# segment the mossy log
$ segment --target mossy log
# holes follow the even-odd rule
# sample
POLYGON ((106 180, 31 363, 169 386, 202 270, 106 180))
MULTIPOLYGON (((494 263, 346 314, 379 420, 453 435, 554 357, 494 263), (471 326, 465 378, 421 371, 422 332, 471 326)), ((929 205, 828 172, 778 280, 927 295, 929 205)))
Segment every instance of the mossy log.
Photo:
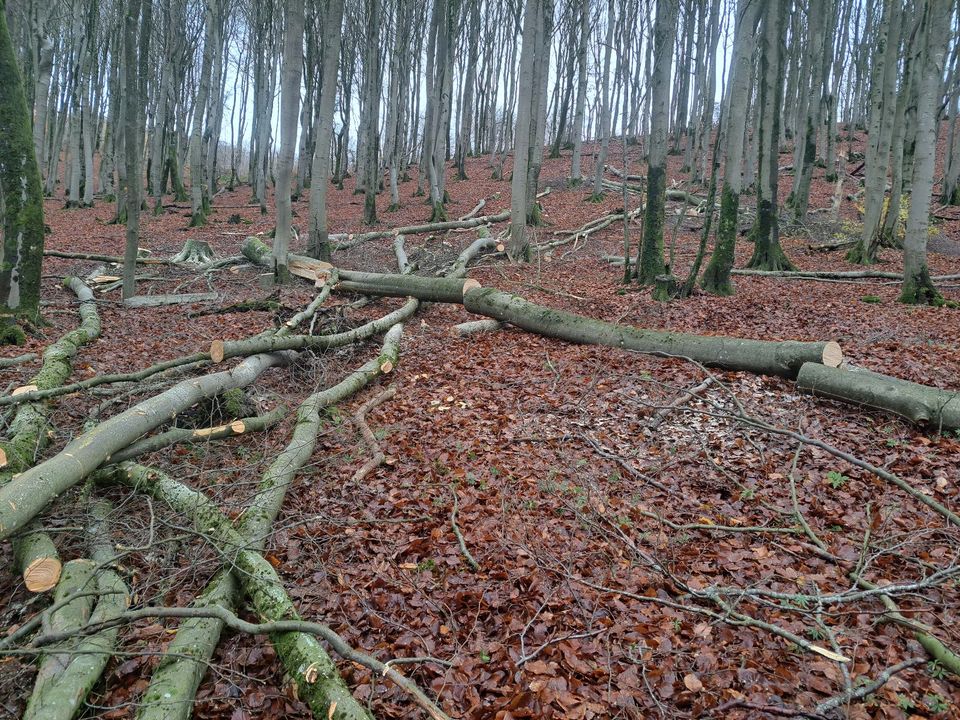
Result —
MULTIPOLYGON (((387 365, 391 368, 397 364, 402 326, 396 325, 387 333, 380 355, 367 363, 336 385, 311 395, 300 405, 291 441, 270 466, 262 478, 251 506, 243 513, 239 533, 247 543, 247 550, 259 552, 264 546, 294 476, 312 456, 321 424, 320 412, 324 408, 337 404, 358 391, 379 376, 387 365)), ((195 694, 219 640, 223 623, 214 617, 183 620, 167 651, 167 655, 152 676, 150 685, 141 702, 138 720, 187 720, 191 715, 195 694)), ((228 569, 218 573, 194 603, 195 608, 216 605, 232 610, 237 594, 237 579, 228 569)))
POLYGON ((489 288, 482 288, 468 291, 464 298, 464 307, 471 312, 500 320, 538 334, 584 344, 595 344, 648 353, 689 358, 713 367, 793 378, 804 363, 821 363, 837 367, 842 359, 841 348, 834 342, 765 341, 647 330, 610 323, 537 305, 517 296, 489 288))
POLYGON ((501 253, 505 248, 496 238, 492 237, 486 228, 481 228, 477 239, 461 252, 451 269, 446 274, 446 278, 465 278, 469 263, 476 259, 481 253, 487 250, 495 250, 501 253))
POLYGON ((335 289, 381 296, 402 297, 414 297, 422 301, 462 304, 465 291, 480 285, 474 280, 465 280, 454 277, 432 278, 412 275, 371 273, 343 270, 339 269, 340 281, 335 289))
POLYGON ((55 498, 91 473, 112 455, 199 401, 228 389, 248 385, 268 368, 285 363, 288 358, 281 354, 273 353, 250 356, 233 369, 184 380, 164 392, 152 397, 109 419, 73 440, 59 453, 22 473, 0 489, 0 540, 9 537, 25 526, 55 498))
MULTIPOLYGON (((63 668, 40 687, 35 687, 22 720, 72 720, 83 708, 85 699, 100 677, 113 652, 119 628, 113 627, 79 639, 66 650, 69 660, 63 668)), ((91 557, 99 568, 96 574, 97 603, 89 619, 90 623, 103 622, 123 613, 129 607, 129 595, 127 587, 112 566, 117 559, 105 525, 106 514, 105 503, 97 503, 94 507, 94 520, 88 527, 91 545, 91 557)))
POLYGON ((945 390, 902 380, 864 370, 851 370, 840 368, 831 368, 810 363, 802 366, 797 377, 797 386, 800 391, 853 404, 879 409, 898 415, 914 423, 939 431, 960 429, 960 392, 945 390))
POLYGON ((207 428, 175 428, 135 442, 107 459, 108 462, 120 462, 130 460, 145 454, 157 451, 175 444, 188 443, 205 443, 210 441, 239 436, 246 433, 262 431, 281 421, 287 415, 288 409, 285 405, 280 405, 269 412, 262 415, 242 418, 225 424, 207 428))
MULTIPOLYGON (((233 526, 209 498, 154 469, 129 463, 111 466, 95 475, 97 483, 126 485, 166 503, 174 510, 188 517, 198 531, 202 531, 226 563, 235 568, 237 578, 261 620, 300 619, 273 566, 259 553, 248 548, 249 543, 233 526)), ((370 720, 370 716, 359 702, 355 700, 339 674, 334 663, 315 637, 302 633, 288 632, 274 635, 271 639, 288 672, 296 680, 298 696, 310 706, 316 718, 338 720, 370 720)))
MULTIPOLYGON (((44 351, 41 369, 31 380, 28 388, 39 391, 46 391, 61 387, 72 371, 72 361, 81 346, 97 338, 100 333, 100 321, 92 291, 79 279, 70 277, 64 280, 64 285, 75 293, 79 301, 80 326, 64 335, 44 351)), ((0 486, 15 473, 22 472, 33 464, 38 454, 48 443, 51 429, 50 420, 51 409, 47 401, 41 400, 20 405, 10 426, 10 441, 0 443, 0 486)), ((44 592, 55 588, 60 576, 61 563, 53 541, 36 525, 31 525, 29 532, 18 535, 13 541, 15 564, 29 590, 33 592, 44 592)))
MULTIPOLYGON (((44 621, 43 625, 46 632, 67 632, 77 630, 87 623, 92 610, 97 587, 94 571, 96 567, 95 563, 86 559, 75 559, 64 564, 61 576, 54 593, 53 602, 54 609, 44 621)), ((59 646, 67 652, 57 652, 57 647, 45 652, 41 659, 34 685, 34 695, 43 696, 46 688, 70 663, 72 656, 69 651, 72 643, 68 642, 59 646)))

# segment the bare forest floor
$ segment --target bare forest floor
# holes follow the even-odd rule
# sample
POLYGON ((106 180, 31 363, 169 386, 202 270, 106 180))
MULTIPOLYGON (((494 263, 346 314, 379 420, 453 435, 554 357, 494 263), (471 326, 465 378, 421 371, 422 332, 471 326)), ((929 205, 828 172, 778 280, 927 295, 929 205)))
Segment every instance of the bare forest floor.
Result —
MULTIPOLYGON (((704 371, 691 363, 557 341, 513 329, 456 340, 448 327, 471 318, 458 306, 430 305, 405 327, 395 398, 369 415, 390 461, 357 485, 348 481, 369 456, 348 416, 383 387, 374 385, 329 416, 313 459, 290 492, 267 553, 305 618, 322 620, 377 657, 428 656, 448 661, 404 667, 455 718, 585 718, 700 717, 751 717, 812 708, 858 681, 924 652, 907 629, 879 622, 884 607, 875 597, 814 604, 729 597, 738 609, 852 658, 844 665, 798 648, 760 628, 735 626, 660 603, 667 598, 716 611, 717 605, 691 594, 711 588, 763 588, 788 593, 837 595, 852 589, 845 570, 815 554, 795 523, 788 479, 793 473, 802 514, 832 552, 879 584, 913 582, 957 562, 960 536, 914 499, 822 450, 782 437, 748 428, 732 417, 738 411, 827 442, 886 469, 957 510, 960 438, 927 433, 888 415, 802 396, 785 380, 728 372, 712 373, 719 381, 652 431, 654 410, 705 379, 704 371), (465 541, 482 568, 474 574, 464 561, 449 521, 455 492, 465 541), (673 578, 656 573, 644 559, 654 558, 673 578)), ((960 310, 899 305, 899 285, 735 277, 737 294, 726 299, 703 295, 665 304, 621 282, 621 271, 600 257, 624 252, 621 224, 518 267, 495 255, 482 257, 469 276, 546 305, 635 326, 763 339, 838 340, 851 363, 898 377, 960 391, 960 310)), ((101 295, 102 337, 76 357, 74 378, 134 369, 207 348, 212 338, 241 339, 275 324, 275 313, 255 312, 191 316, 200 306, 124 309, 117 290, 101 295)), ((116 507, 115 542, 141 550, 124 555, 122 569, 139 603, 188 605, 218 566, 202 539, 164 543, 183 532, 181 518, 124 490, 109 490, 116 507)), ((227 633, 197 696, 200 720, 307 717, 266 639, 227 633)), ((261 473, 289 439, 292 417, 266 433, 163 451, 143 460, 206 492, 235 515, 247 504, 261 473)), ((209 226, 188 230, 189 209, 173 206, 157 217, 144 213, 142 245, 161 258, 176 253, 188 237, 208 240, 220 256, 236 255, 245 235, 270 232, 275 221, 249 205, 250 190, 218 194, 209 226)), ((175 624, 144 621, 121 632, 123 655, 112 660, 83 717, 130 718, 175 624)), ((906 671, 848 709, 852 718, 959 717, 960 690, 941 669, 925 664, 906 671)), ((303 359, 294 369, 268 371, 256 384, 255 399, 265 409, 282 400, 292 407, 316 388, 333 383, 377 353, 373 342, 303 359)), ((61 198, 47 202, 48 249, 121 254, 124 228, 105 224, 115 209, 106 201, 86 210, 63 210, 61 198)), ((139 294, 217 291, 224 305, 266 296, 250 266, 204 278, 184 267, 147 265, 139 294)), ((569 152, 542 170, 547 225, 538 230, 540 241, 623 205, 612 191, 601 204, 585 203, 586 189, 565 189, 569 152)), ((63 274, 87 275, 96 263, 47 257, 43 335, 3 356, 41 349, 77 323, 74 297, 57 285, 63 274)), ((933 626, 948 645, 960 649, 960 593, 954 580, 899 598, 902 611, 933 626)), ((811 252, 807 246, 848 230, 858 221, 855 204, 845 200, 840 213, 847 227, 816 224, 785 231, 784 250, 800 269, 849 269, 842 252, 811 252)), ((448 181, 453 219, 487 197, 486 213, 509 207, 509 181, 493 179, 485 157, 469 162, 469 181, 448 181)), ((340 663, 347 682, 381 719, 418 716, 403 693, 356 665, 340 663)), ((407 249, 426 275, 452 260, 477 234, 466 231, 407 238, 407 249)), ((78 488, 48 514, 64 559, 81 555, 84 509, 78 488)), ((29 659, 2 658, 0 662, 0 717, 18 717, 33 680, 29 659)), ((56 448, 75 436, 95 407, 109 398, 90 392, 61 398, 55 410, 56 448)), ((933 274, 960 274, 960 219, 938 219, 929 262, 933 274)), ((352 297, 334 294, 314 331, 325 332, 378 316, 400 302, 380 299, 360 310, 343 309, 352 297)), ((16 626, 42 606, 7 572, 0 575, 0 627, 16 626)), ((396 268, 390 239, 367 242, 334 258, 341 267, 389 272, 396 268)), ((332 231, 362 232, 362 200, 350 181, 329 196, 332 231)), ((377 198, 383 227, 426 221, 429 212, 410 181, 401 186, 402 209, 387 213, 388 193, 377 198)), ((676 233, 674 271, 682 276, 694 255, 703 217, 690 213, 676 233)), ((283 320, 312 298, 310 285, 293 283, 279 292, 283 320)), ((829 208, 833 189, 816 170, 810 208, 829 208)), ((37 364, 2 371, 2 387, 25 383, 37 364)), ((885 249, 880 270, 901 271, 899 254, 885 249)), ((295 203, 295 223, 305 236, 307 198, 295 203)), ((146 395, 129 395, 103 411, 111 415, 146 395)), ((746 263, 753 247, 743 238, 737 247, 737 266, 746 263)), ((668 228, 672 234, 682 204, 668 204, 668 228)), ((960 287, 946 285, 943 295, 960 302, 960 287)), ((677 156, 667 178, 682 183, 677 156)))

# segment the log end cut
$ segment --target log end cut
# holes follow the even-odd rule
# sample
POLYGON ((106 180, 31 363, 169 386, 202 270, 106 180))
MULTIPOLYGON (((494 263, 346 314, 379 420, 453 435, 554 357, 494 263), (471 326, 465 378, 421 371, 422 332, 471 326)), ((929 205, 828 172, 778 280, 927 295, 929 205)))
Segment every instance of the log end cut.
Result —
POLYGON ((843 353, 840 345, 834 341, 829 341, 824 344, 822 356, 822 364, 826 366, 835 368, 840 366, 843 360, 843 353))
POLYGON ((468 279, 463 282, 463 293, 464 297, 469 291, 481 288, 481 283, 474 279, 468 279))
POLYGON ((224 358, 224 342, 218 339, 212 341, 210 346, 209 353, 213 362, 218 363, 222 362, 224 358))
POLYGON ((23 569, 23 580, 28 590, 35 593, 46 592, 53 589, 59 581, 62 568, 60 560, 55 557, 38 557, 31 562, 23 569))

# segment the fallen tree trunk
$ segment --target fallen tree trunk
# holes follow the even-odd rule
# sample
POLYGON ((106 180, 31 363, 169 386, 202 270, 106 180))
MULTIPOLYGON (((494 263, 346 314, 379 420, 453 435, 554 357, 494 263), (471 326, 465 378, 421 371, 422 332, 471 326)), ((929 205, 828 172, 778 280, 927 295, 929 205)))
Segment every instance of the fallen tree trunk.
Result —
MULTIPOLYGON (((75 559, 64 564, 60 580, 55 590, 53 600, 55 610, 49 613, 43 624, 49 632, 62 633, 77 630, 87 623, 92 610, 96 585, 94 574, 96 567, 94 562, 84 559, 75 559)), ((34 685, 33 695, 43 697, 46 688, 71 662, 70 643, 60 646, 65 652, 57 652, 58 648, 53 648, 42 656, 34 685)))
POLYGON ((0 489, 0 540, 9 537, 25 526, 57 496, 77 483, 103 463, 107 458, 200 400, 230 389, 250 384, 266 369, 286 362, 287 358, 279 354, 259 354, 248 358, 231 370, 185 380, 164 392, 148 399, 109 419, 70 442, 62 451, 44 462, 25 471, 0 489))
POLYGON ((463 337, 479 333, 496 331, 504 327, 504 324, 497 320, 489 318, 462 323, 452 326, 450 330, 451 335, 457 337, 463 337))
POLYGON ((208 293, 176 294, 137 296, 129 297, 123 300, 124 306, 129 308, 150 307, 155 307, 176 304, 186 304, 215 301, 219 298, 218 293, 212 292, 208 293))
MULTIPOLYGON (((869 270, 847 271, 774 271, 750 269, 734 269, 730 272, 735 275, 807 280, 844 280, 879 279, 898 281, 903 279, 902 273, 869 270)), ((603 255, 601 259, 616 265, 621 265, 625 262, 623 256, 611 255, 603 255)), ((960 274, 932 276, 934 282, 960 280, 960 274)))
POLYGON ((709 366, 793 378, 804 363, 822 363, 836 368, 842 360, 842 351, 836 342, 765 341, 647 330, 605 322, 537 305, 517 296, 489 288, 481 288, 467 292, 464 297, 464 307, 471 312, 500 320, 538 334, 579 343, 601 345, 648 353, 689 358, 709 366))
POLYGON ((392 326, 409 318, 417 309, 419 302, 416 298, 412 298, 400 308, 387 315, 348 331, 329 335, 314 336, 296 335, 260 335, 237 341, 225 341, 216 340, 212 342, 209 355, 216 364, 231 357, 246 356, 260 353, 310 349, 315 350, 323 350, 341 347, 386 331, 392 326))
POLYGON ((454 277, 434 278, 412 275, 385 274, 340 270, 339 271, 340 281, 335 289, 381 296, 402 297, 414 297, 422 301, 462 304, 465 292, 480 285, 477 281, 458 279, 454 277))
POLYGON ((21 355, 9 358, 0 358, 0 369, 3 369, 32 361, 38 357, 36 353, 26 353, 21 355))
POLYGON ((506 221, 510 216, 510 210, 491 215, 481 216, 466 220, 459 220, 401 227, 388 230, 375 231, 357 235, 341 234, 331 235, 330 238, 333 243, 334 250, 344 250, 370 240, 389 237, 400 234, 407 235, 430 233, 469 228, 506 221))
MULTIPOLYGON (((129 463, 122 463, 97 474, 97 482, 127 485, 169 505, 172 509, 188 517, 198 531, 202 531, 226 563, 236 568, 237 578, 260 618, 265 621, 300 619, 273 566, 257 552, 247 549, 248 541, 234 529, 232 524, 206 496, 153 469, 129 463)), ((303 633, 288 632, 272 635, 271 640, 287 671, 296 680, 298 696, 310 706, 314 716, 320 720, 370 720, 369 714, 354 698, 340 676, 333 661, 314 637, 303 633)))
MULTIPOLYGON (((98 680, 113 652, 119 628, 109 628, 79 639, 68 651, 69 663, 41 686, 36 687, 23 716, 23 720, 71 720, 82 708, 85 699, 98 680)), ((97 603, 89 619, 90 623, 104 622, 123 613, 129 607, 129 595, 126 585, 113 568, 116 558, 113 547, 104 525, 106 516, 105 503, 95 504, 93 511, 94 519, 88 529, 91 539, 91 557, 99 568, 96 577, 97 603)))
POLYGON ((495 250, 503 253, 504 247, 500 241, 490 236, 489 231, 485 228, 480 228, 478 239, 461 252, 451 269, 446 274, 446 278, 458 279, 465 278, 467 273, 467 266, 485 250, 495 250))
POLYGON ((486 204, 486 199, 481 199, 468 213, 457 219, 461 222, 472 219, 486 204))
MULTIPOLYGON (((72 361, 81 346, 96 339, 100 333, 100 321, 92 291, 79 279, 73 277, 64 279, 64 285, 74 292, 80 302, 79 313, 81 321, 79 327, 65 334, 44 351, 41 369, 32 379, 29 387, 39 391, 46 391, 61 387, 72 371, 72 361)), ((0 484, 7 482, 11 476, 33 465, 39 452, 48 444, 51 429, 50 416, 51 409, 47 402, 41 400, 24 404, 18 408, 11 425, 11 441, 0 443, 0 484)), ((53 541, 38 525, 31 525, 28 531, 17 536, 13 542, 15 565, 30 592, 45 592, 57 586, 61 570, 61 562, 53 541)))
POLYGON ((279 405, 273 410, 263 415, 244 418, 214 427, 193 429, 187 428, 176 428, 138 441, 124 448, 114 455, 108 458, 106 462, 120 462, 130 460, 145 454, 157 451, 175 444, 205 442, 238 436, 246 433, 261 431, 281 421, 286 415, 288 410, 285 405, 279 405))
POLYGON ((912 422, 940 432, 960 428, 960 392, 944 390, 886 376, 868 371, 831 368, 814 364, 806 364, 801 367, 797 377, 797 386, 800 391, 853 404, 884 410, 900 416, 912 422))
MULTIPOLYGON (((382 373, 385 366, 393 367, 398 362, 401 325, 396 325, 387 333, 380 355, 367 363, 336 385, 312 395, 301 404, 291 440, 264 474, 251 505, 243 514, 238 531, 247 543, 246 547, 255 553, 262 550, 294 476, 312 456, 321 424, 320 412, 325 408, 339 403, 371 382, 382 373)), ((138 720, 187 720, 190 716, 196 691, 219 641, 223 623, 214 617, 184 620, 167 650, 167 656, 152 676, 149 687, 142 700, 138 720)), ((237 577, 226 568, 217 574, 194 603, 194 607, 209 607, 215 605, 231 610, 234 606, 237 593, 237 577)))
MULTIPOLYGON (((44 249, 43 254, 45 256, 101 262, 106 262, 114 264, 123 265, 124 257, 99 254, 80 253, 76 253, 44 249)), ((136 262, 142 264, 174 264, 174 261, 166 259, 137 256, 136 262)))

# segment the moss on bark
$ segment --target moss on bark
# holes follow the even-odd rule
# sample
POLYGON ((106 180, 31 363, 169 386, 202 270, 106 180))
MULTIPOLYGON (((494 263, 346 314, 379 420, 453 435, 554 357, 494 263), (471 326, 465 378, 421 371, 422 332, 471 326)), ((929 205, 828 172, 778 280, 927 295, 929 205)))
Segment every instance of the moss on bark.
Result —
POLYGON ((722 193, 716 245, 701 282, 701 286, 704 291, 712 294, 724 296, 732 295, 734 290, 730 277, 730 272, 733 266, 736 241, 739 203, 739 196, 725 181, 722 193))
POLYGON ((39 316, 40 282, 44 238, 43 193, 33 142, 31 120, 20 72, 6 22, 5 0, 0 0, 0 86, 3 90, 3 99, 0 103, 0 192, 3 208, 2 245, 0 249, 0 315, 14 314, 37 320, 39 316))
POLYGON ((666 169, 664 165, 657 165, 649 168, 647 203, 645 209, 644 232, 637 271, 638 281, 641 285, 654 285, 657 276, 663 274, 665 269, 663 232, 666 194, 666 169))

